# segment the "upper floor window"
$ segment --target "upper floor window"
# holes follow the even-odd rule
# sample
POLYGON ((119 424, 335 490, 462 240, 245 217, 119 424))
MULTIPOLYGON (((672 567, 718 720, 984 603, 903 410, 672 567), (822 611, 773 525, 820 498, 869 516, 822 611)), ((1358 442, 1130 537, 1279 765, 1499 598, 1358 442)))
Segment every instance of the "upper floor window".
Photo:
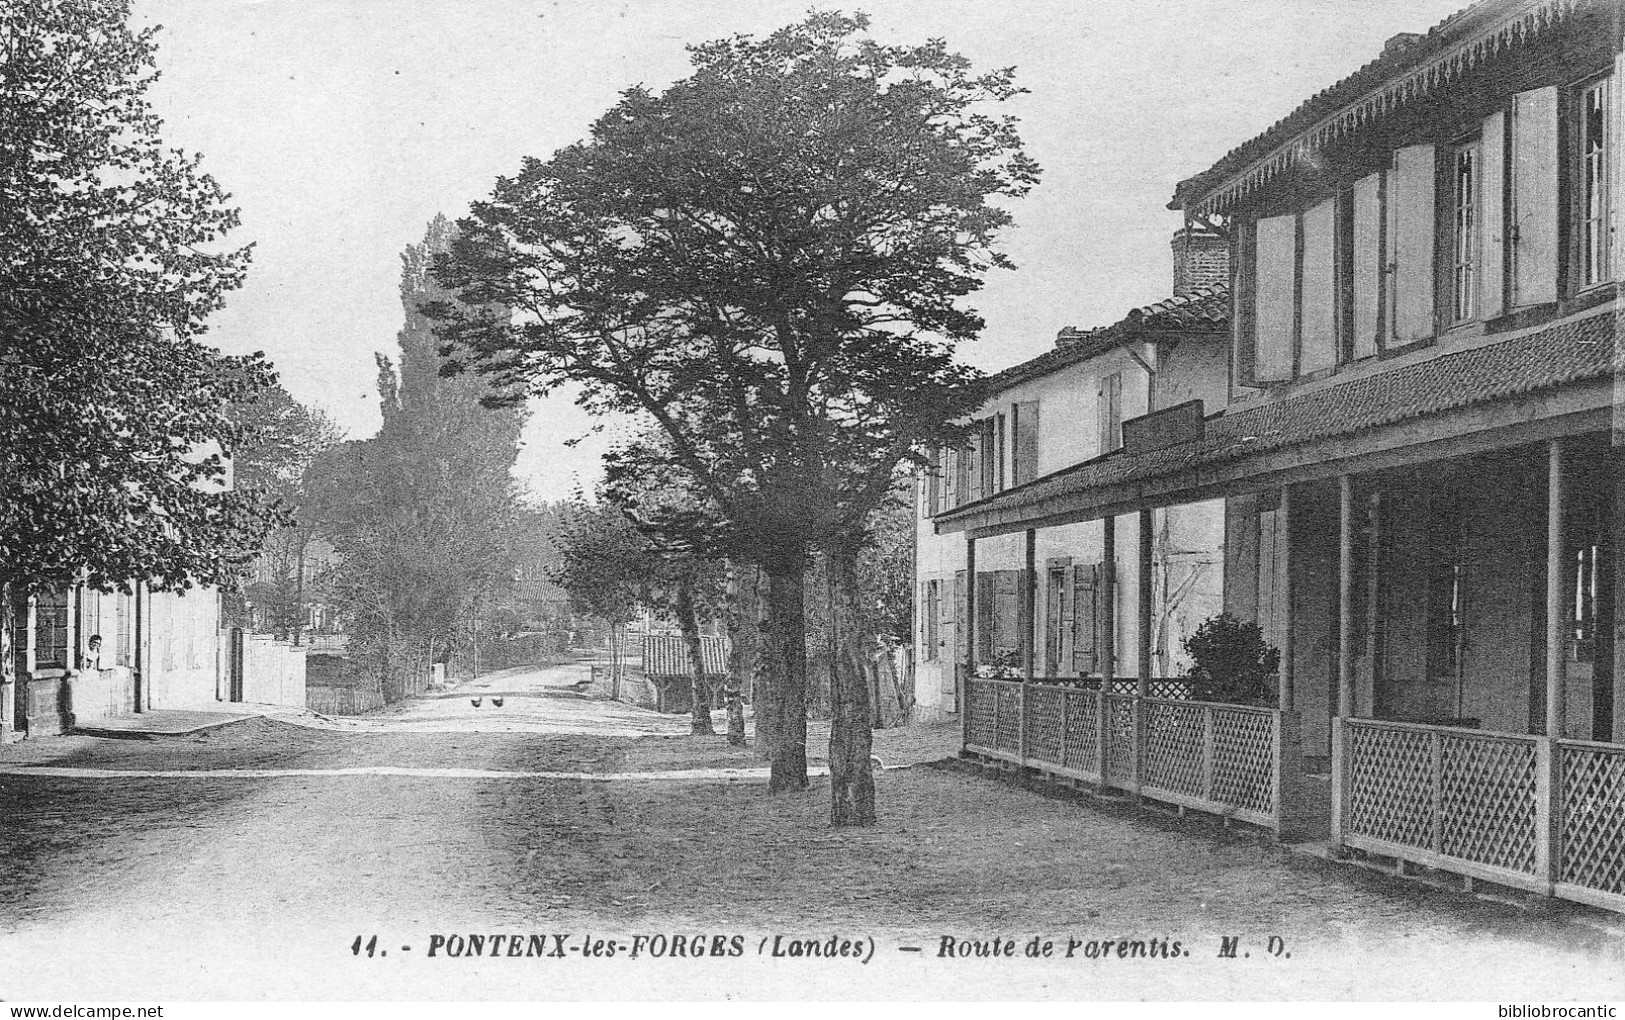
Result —
POLYGON ((1480 146, 1477 140, 1454 147, 1452 154, 1452 233, 1451 260, 1452 322, 1459 323, 1474 319, 1477 309, 1479 234, 1480 146))
POLYGON ((1101 377, 1097 396, 1098 448, 1102 455, 1122 448, 1122 414, 1121 399, 1122 379, 1120 371, 1101 377))
POLYGON ((1038 446, 1039 406, 1037 401, 1026 401, 1012 404, 1010 412, 1011 450, 1011 485, 1021 485, 1038 478, 1038 446))
POLYGON ((1581 287, 1595 286, 1610 280, 1610 249, 1612 222, 1609 194, 1609 121, 1612 111, 1612 78, 1606 78, 1580 89, 1577 132, 1579 144, 1578 163, 1579 239, 1578 276, 1581 287))

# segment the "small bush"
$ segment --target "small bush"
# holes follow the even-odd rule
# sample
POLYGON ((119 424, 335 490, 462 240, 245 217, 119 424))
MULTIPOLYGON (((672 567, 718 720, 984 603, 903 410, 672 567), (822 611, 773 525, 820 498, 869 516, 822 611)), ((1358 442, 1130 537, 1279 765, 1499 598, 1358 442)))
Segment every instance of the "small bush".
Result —
POLYGON ((1186 676, 1192 686, 1192 697, 1198 700, 1251 705, 1271 705, 1276 704, 1280 651, 1266 642, 1258 624, 1240 620, 1228 614, 1222 614, 1206 619, 1184 642, 1184 648, 1194 661, 1186 676))

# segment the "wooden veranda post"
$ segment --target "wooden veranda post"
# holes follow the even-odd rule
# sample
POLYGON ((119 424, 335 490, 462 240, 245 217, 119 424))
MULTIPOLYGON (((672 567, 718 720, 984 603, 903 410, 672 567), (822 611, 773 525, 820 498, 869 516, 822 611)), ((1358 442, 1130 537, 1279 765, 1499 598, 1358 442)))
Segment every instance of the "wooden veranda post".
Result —
POLYGON ((1036 651, 1036 529, 1027 529, 1025 533, 1025 569, 1020 594, 1021 651, 1024 682, 1029 682, 1034 678, 1036 651))
POLYGON ((1280 601, 1284 608, 1281 638, 1281 656, 1278 706, 1282 712, 1294 711, 1294 613, 1292 567, 1292 540, 1291 485, 1281 487, 1276 527, 1278 556, 1282 562, 1280 601))
POLYGON ((1351 476, 1344 474, 1339 477, 1339 589, 1338 684, 1337 714, 1340 719, 1353 716, 1353 608, 1354 594, 1353 485, 1351 476))
POLYGON ((1564 480, 1564 451, 1561 439, 1552 439, 1549 444, 1546 606, 1546 732, 1549 737, 1562 738, 1564 730, 1567 642, 1565 584, 1566 569, 1564 523, 1566 496, 1564 480))
POLYGON ((1562 817, 1560 775, 1561 748, 1558 742, 1563 736, 1565 723, 1567 627, 1569 617, 1564 520, 1567 496, 1564 478, 1564 447, 1561 439, 1552 439, 1548 448, 1548 493, 1546 605, 1546 737, 1536 742, 1535 867, 1537 878, 1546 884, 1548 895, 1561 867, 1562 817))
POLYGON ((1138 678, 1136 692, 1139 697, 1148 697, 1150 692, 1151 668, 1153 593, 1153 558, 1154 510, 1141 509, 1138 518, 1137 653, 1138 678))
POLYGON ((1115 676, 1116 650, 1116 622, 1115 517, 1108 516, 1103 519, 1101 619, 1101 629, 1100 640, 1102 664, 1102 694, 1109 693, 1115 676))
POLYGON ((964 626, 966 630, 965 661, 962 666, 956 666, 956 672, 962 668, 964 676, 958 685, 957 697, 958 701, 957 707, 961 715, 965 743, 970 743, 970 701, 971 681, 974 676, 977 654, 976 620, 977 616, 976 595, 976 540, 974 532, 966 531, 965 580, 964 596, 965 612, 964 626))
MULTIPOLYGON (((1352 704, 1353 538, 1353 514, 1352 477, 1346 474, 1339 476, 1339 608, 1337 713, 1331 728, 1332 788, 1331 845, 1342 846, 1343 819, 1342 812, 1346 777, 1344 773, 1345 737, 1345 720, 1353 714, 1352 704)), ((1283 727, 1287 724, 1288 714, 1283 712, 1283 727)))
POLYGON ((1021 637, 1022 677, 1019 704, 1018 755, 1021 764, 1025 765, 1028 757, 1028 689, 1034 677, 1035 620, 1034 601, 1036 557, 1036 530, 1030 528, 1025 531, 1024 552, 1024 565, 1019 594, 1019 618, 1021 637))

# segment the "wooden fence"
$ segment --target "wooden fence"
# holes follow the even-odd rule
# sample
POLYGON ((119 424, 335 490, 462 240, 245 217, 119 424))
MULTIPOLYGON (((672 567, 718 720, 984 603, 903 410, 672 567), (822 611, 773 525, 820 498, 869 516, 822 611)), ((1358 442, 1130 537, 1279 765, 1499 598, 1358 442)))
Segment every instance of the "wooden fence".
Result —
POLYGON ((1301 750, 1294 715, 1273 709, 1116 693, 1080 685, 969 679, 964 745, 967 751, 1050 773, 1123 790, 1144 797, 1248 821, 1282 833, 1301 824, 1301 750))
POLYGON ((1513 887, 1625 911, 1625 746, 1527 735, 1363 719, 1341 719, 1333 724, 1333 843, 1513 887))
POLYGON ((383 693, 376 688, 362 687, 334 687, 313 685, 306 688, 306 708, 325 715, 351 716, 381 710, 385 704, 383 693))

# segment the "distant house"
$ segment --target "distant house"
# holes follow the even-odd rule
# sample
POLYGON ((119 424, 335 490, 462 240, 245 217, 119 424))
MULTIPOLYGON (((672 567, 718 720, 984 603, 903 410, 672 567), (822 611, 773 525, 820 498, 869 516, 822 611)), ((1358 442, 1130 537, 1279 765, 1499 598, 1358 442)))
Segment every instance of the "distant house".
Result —
MULTIPOLYGON (((252 702, 304 706, 304 652, 223 621, 221 593, 208 585, 185 592, 154 592, 141 579, 130 579, 127 592, 100 592, 83 585, 55 586, 39 592, 15 605, 15 668, 14 721, 5 737, 53 735, 97 719, 161 709, 209 708, 224 702, 252 702), (101 637, 99 655, 91 651, 92 637, 101 637)), ((229 470, 222 484, 230 486, 229 470)))
POLYGON ((1183 637, 1222 607, 1224 510, 1222 502, 1206 502, 1104 519, 1045 512, 1085 471, 1178 441, 1226 398, 1229 331, 1228 254, 1225 238, 1208 230, 1181 230, 1172 240, 1175 271, 1171 298, 1130 312, 1117 323, 1091 330, 1062 329, 1052 350, 993 376, 993 393, 973 418, 965 447, 941 452, 918 486, 916 713, 924 719, 959 710, 967 676, 977 673, 1114 683, 1145 670, 1162 680, 1184 672, 1183 637), (1132 611, 1143 593, 1151 609, 1148 626, 1132 611), (1142 530, 1148 559, 1136 554, 1142 530))

